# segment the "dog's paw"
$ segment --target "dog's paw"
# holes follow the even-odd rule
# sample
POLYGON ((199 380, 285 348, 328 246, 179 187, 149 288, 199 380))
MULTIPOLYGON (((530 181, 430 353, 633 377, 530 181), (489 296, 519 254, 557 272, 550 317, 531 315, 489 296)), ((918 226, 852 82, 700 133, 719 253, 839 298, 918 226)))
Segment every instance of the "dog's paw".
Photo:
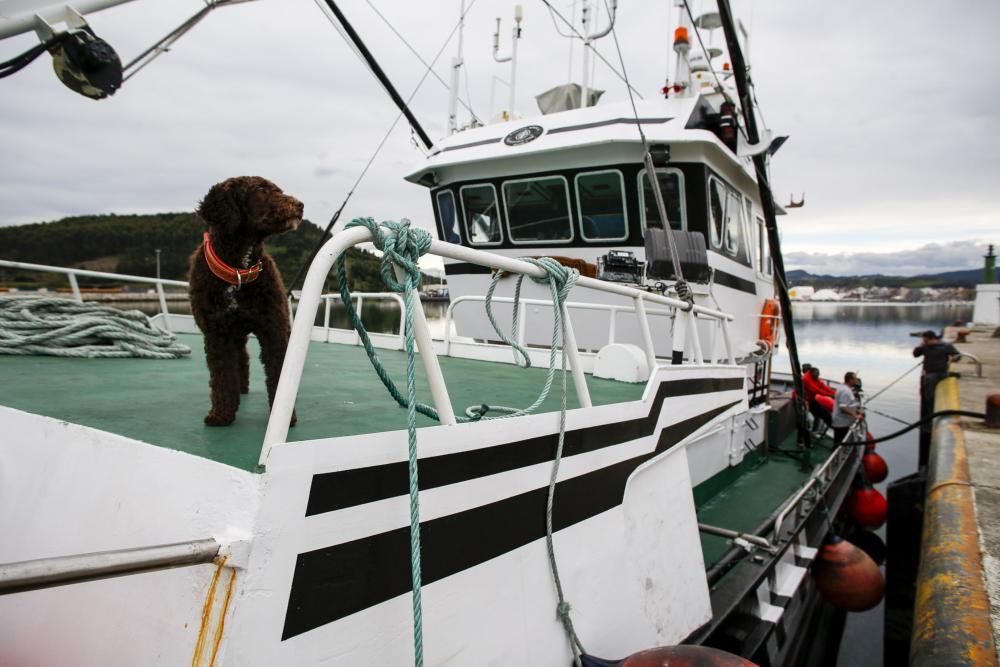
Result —
POLYGON ((235 415, 220 416, 214 412, 210 412, 204 419, 204 423, 209 426, 226 426, 232 424, 235 419, 235 415))
POLYGON ((294 409, 290 420, 289 427, 295 427, 297 422, 297 416, 294 409))

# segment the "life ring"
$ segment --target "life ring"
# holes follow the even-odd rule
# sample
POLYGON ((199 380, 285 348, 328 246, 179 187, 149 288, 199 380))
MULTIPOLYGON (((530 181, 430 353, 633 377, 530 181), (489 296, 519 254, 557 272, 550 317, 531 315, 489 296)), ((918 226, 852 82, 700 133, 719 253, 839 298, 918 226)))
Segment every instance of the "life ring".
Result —
POLYGON ((780 311, 780 306, 777 300, 773 299, 766 299, 763 306, 760 318, 759 333, 759 338, 769 343, 773 348, 776 344, 779 329, 780 311))

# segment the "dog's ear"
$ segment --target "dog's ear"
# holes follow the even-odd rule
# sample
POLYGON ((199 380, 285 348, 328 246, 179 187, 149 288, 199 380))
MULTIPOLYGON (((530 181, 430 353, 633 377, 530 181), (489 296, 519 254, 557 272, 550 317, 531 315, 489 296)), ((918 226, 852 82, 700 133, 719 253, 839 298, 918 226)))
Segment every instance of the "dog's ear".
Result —
POLYGON ((227 234, 231 234, 237 231, 242 223, 242 212, 240 188, 234 183, 234 179, 229 179, 212 187, 200 203, 197 212, 199 216, 210 230, 214 229, 227 234))

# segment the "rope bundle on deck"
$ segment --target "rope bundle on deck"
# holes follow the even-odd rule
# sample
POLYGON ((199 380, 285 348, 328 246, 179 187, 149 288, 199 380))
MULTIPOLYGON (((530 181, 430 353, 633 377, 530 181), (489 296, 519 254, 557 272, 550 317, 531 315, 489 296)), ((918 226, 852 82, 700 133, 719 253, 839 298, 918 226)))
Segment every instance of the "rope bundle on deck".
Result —
POLYGON ((116 358, 135 357, 153 359, 169 359, 189 355, 190 348, 177 342, 174 334, 154 328, 148 317, 138 310, 124 311, 93 303, 79 303, 68 299, 27 296, 0 296, 0 355, 45 355, 88 358, 116 358))

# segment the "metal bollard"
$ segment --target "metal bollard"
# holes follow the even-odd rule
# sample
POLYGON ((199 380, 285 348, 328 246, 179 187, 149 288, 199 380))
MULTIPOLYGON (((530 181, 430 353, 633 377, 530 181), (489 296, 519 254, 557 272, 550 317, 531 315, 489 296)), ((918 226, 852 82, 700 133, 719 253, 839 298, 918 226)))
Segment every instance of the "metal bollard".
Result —
POLYGON ((985 417, 985 426, 988 428, 1000 428, 1000 391, 994 391, 987 392, 986 398, 985 417))

